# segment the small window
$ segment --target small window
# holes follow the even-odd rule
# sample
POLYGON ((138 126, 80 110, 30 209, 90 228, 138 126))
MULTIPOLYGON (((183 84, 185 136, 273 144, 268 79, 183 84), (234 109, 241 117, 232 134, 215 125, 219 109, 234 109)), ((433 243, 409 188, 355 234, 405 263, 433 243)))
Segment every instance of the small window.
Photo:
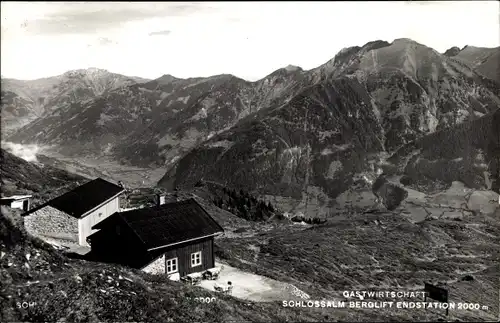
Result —
POLYGON ((168 259, 166 262, 166 273, 169 274, 176 273, 178 270, 178 262, 177 258, 171 258, 173 259, 168 259))
POLYGON ((101 217, 102 215, 102 213, 99 213, 98 216, 101 217))
POLYGON ((201 265, 201 251, 190 254, 192 255, 191 256, 191 267, 195 267, 201 265))

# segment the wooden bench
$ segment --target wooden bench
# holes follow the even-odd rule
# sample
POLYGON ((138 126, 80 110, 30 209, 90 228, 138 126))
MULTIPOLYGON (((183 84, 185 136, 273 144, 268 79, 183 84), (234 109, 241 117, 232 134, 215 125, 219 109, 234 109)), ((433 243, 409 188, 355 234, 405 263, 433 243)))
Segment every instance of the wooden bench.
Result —
POLYGON ((195 275, 191 274, 186 276, 180 279, 183 280, 181 281, 188 283, 192 285, 198 285, 201 281, 202 280, 202 276, 200 275, 195 275))

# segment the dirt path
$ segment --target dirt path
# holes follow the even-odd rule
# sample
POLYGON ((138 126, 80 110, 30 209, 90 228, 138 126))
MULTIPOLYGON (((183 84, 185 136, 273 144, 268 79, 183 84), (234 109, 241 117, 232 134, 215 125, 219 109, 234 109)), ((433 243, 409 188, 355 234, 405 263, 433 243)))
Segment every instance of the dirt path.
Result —
POLYGON ((307 299, 309 296, 296 288, 295 286, 262 276, 246 272, 226 264, 216 263, 216 266, 222 267, 218 280, 202 280, 199 286, 208 290, 215 291, 214 286, 220 286, 227 288, 228 281, 232 282, 233 289, 231 295, 238 298, 259 302, 288 300, 301 299, 307 299))

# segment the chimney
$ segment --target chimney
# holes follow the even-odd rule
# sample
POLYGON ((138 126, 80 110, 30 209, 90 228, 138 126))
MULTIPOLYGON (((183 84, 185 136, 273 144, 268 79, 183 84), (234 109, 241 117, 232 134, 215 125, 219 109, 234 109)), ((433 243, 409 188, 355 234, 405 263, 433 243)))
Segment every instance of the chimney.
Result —
POLYGON ((163 195, 157 194, 157 205, 159 206, 165 204, 165 196, 163 195))
MULTIPOLYGON (((29 211, 31 207, 31 202, 29 197, 23 204, 23 207, 24 211, 29 211)), ((499 205, 500 203, 500 198, 499 200, 499 205)))

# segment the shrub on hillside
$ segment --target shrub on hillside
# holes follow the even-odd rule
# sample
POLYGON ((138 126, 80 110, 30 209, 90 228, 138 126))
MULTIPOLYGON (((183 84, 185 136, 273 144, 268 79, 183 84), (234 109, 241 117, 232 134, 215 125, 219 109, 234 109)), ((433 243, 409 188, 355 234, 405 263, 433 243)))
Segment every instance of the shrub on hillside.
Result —
POLYGON ((212 202, 215 206, 228 211, 244 219, 254 221, 265 221, 275 214, 279 213, 274 206, 270 202, 266 203, 265 201, 258 199, 241 189, 238 191, 224 187, 222 190, 223 196, 213 197, 212 202))

